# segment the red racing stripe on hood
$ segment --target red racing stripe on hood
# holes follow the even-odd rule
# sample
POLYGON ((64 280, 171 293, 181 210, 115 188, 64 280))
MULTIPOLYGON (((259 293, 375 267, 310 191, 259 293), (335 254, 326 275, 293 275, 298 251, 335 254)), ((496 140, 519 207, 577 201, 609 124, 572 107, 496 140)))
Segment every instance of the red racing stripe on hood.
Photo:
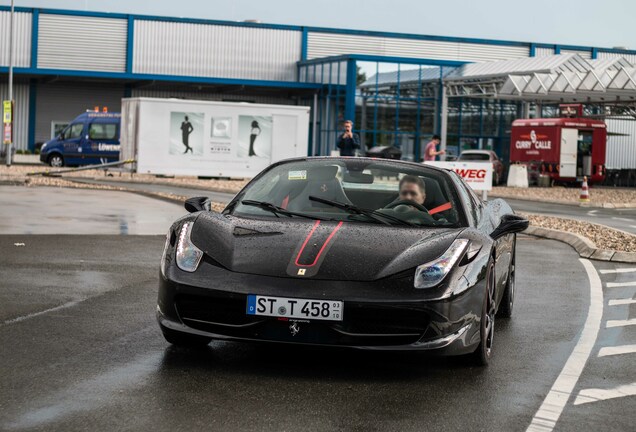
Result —
POLYGON ((297 255, 295 262, 296 266, 301 267, 313 267, 319 260, 319 259, 331 240, 343 224, 343 221, 340 221, 337 225, 332 231, 323 243, 320 249, 311 264, 302 264, 299 262, 307 244, 313 235, 320 224, 320 221, 316 221, 314 225, 302 245, 297 255))

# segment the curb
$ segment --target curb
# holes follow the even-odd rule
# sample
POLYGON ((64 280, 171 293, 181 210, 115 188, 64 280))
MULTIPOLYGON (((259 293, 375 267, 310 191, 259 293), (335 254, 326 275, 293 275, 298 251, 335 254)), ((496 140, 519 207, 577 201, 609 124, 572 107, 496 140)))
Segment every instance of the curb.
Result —
POLYGON ((601 261, 625 263, 636 263, 636 253, 630 252, 622 252, 597 248, 595 244, 587 238, 578 234, 563 231, 540 227, 530 226, 522 233, 538 237, 560 241, 569 245, 574 248, 581 257, 601 261))
MULTIPOLYGON (((238 192, 228 188, 212 188, 199 185, 188 185, 187 188, 210 192, 225 193, 236 195, 238 192)), ((87 178, 87 179, 100 182, 103 184, 114 185, 118 183, 126 183, 125 179, 121 181, 117 180, 110 180, 106 178, 102 179, 92 178, 87 178)), ((144 185, 163 185, 166 183, 158 182, 154 182, 130 181, 133 183, 144 185)), ((65 179, 71 181, 75 181, 78 183, 82 182, 83 178, 71 177, 62 177, 65 179)), ((169 186, 176 187, 180 187, 180 185, 169 184, 169 186)))

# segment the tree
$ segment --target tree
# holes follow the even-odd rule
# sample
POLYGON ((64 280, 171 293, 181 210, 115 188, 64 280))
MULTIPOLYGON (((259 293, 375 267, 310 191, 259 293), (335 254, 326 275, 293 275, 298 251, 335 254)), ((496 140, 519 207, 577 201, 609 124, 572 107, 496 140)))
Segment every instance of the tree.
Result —
POLYGON ((367 79, 366 73, 361 71, 361 67, 356 65, 356 75, 357 73, 356 81, 356 85, 358 86, 365 82, 367 79))

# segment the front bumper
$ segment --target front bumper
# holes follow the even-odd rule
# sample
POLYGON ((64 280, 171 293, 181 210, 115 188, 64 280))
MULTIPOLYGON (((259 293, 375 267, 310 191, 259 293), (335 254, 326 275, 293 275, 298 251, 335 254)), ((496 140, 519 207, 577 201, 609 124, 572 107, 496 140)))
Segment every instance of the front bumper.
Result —
POLYGON ((181 332, 225 340, 260 341, 346 347, 381 350, 423 350, 445 355, 457 355, 471 353, 479 343, 479 331, 485 284, 481 281, 457 296, 441 300, 423 300, 412 295, 401 295, 397 289, 391 290, 392 281, 350 282, 267 277, 234 273, 216 268, 217 277, 213 278, 222 289, 201 286, 202 278, 173 268, 167 273, 179 282, 161 276, 157 312, 157 316, 160 326, 181 332), (340 322, 313 320, 300 320, 246 315, 247 294, 255 294, 288 297, 340 300, 344 302, 344 320, 340 322), (291 326, 295 324, 300 331, 292 333, 291 326), (389 290, 393 294, 383 295, 389 290))

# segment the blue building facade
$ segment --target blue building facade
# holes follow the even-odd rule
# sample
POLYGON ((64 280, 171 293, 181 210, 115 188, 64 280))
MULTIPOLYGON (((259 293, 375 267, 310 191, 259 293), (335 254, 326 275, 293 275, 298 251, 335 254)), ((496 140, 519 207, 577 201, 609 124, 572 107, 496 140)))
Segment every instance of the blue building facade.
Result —
MULTIPOLYGON (((365 146, 392 145, 400 148, 405 159, 420 160, 423 144, 441 129, 441 84, 444 76, 458 66, 468 63, 573 53, 587 59, 625 57, 636 63, 636 51, 583 46, 575 46, 310 27, 219 21, 16 7, 14 32, 15 90, 15 140, 17 148, 34 150, 38 144, 51 138, 62 125, 87 109, 106 106, 112 111, 120 110, 121 98, 135 96, 184 98, 312 106, 309 154, 327 154, 335 148, 336 137, 344 119, 353 120, 365 146)), ((519 102, 452 97, 448 102, 447 147, 451 154, 466 148, 493 148, 505 159, 510 123, 521 114, 519 102)), ((0 98, 7 98, 8 45, 0 43, 0 98)), ((8 40, 9 8, 0 6, 0 40, 8 40)))

